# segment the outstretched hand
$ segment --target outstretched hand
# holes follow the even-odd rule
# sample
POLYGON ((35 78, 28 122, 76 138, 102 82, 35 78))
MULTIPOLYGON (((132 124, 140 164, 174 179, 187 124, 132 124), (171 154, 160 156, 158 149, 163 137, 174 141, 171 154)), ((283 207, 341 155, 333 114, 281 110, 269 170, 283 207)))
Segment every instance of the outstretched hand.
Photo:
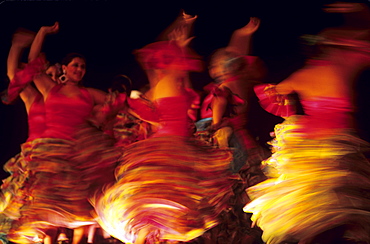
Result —
POLYGON ((256 17, 251 17, 249 23, 243 27, 237 30, 237 32, 241 35, 246 35, 244 36, 251 35, 257 31, 260 25, 260 19, 256 17))
POLYGON ((59 22, 55 22, 54 25, 50 26, 45 26, 41 27, 42 31, 46 34, 54 34, 58 32, 59 30, 59 22))

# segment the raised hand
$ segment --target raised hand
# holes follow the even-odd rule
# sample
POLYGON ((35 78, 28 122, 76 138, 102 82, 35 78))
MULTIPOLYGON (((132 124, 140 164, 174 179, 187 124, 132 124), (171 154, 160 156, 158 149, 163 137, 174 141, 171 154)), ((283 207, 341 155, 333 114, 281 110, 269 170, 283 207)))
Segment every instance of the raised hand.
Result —
POLYGON ((197 15, 193 16, 185 13, 185 11, 183 11, 182 14, 182 19, 184 23, 188 25, 192 25, 197 18, 197 15))
POLYGON ((258 29, 260 25, 260 19, 256 17, 251 17, 249 23, 243 27, 235 31, 240 35, 245 35, 243 36, 251 35, 258 30, 258 29))
POLYGON ((41 30, 46 34, 54 34, 58 32, 59 30, 59 23, 57 22, 55 22, 54 25, 50 26, 45 26, 41 27, 41 29, 39 30, 41 30))

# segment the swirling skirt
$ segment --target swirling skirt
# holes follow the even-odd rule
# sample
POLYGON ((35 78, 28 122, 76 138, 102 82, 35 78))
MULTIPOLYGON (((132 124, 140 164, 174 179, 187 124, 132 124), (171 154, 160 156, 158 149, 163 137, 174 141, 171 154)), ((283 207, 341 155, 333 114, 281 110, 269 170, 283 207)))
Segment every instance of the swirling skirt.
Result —
POLYGON ((87 196, 89 185, 87 181, 83 179, 81 171, 76 168, 73 159, 75 155, 75 144, 67 140, 47 138, 33 140, 33 145, 29 155, 26 156, 27 160, 25 165, 27 174, 27 178, 22 189, 23 206, 19 210, 19 218, 12 223, 12 227, 8 235, 10 241, 18 243, 33 243, 37 238, 42 238, 46 229, 56 226, 61 226, 73 228, 93 223, 95 223, 91 214, 92 208, 88 201, 87 196))
POLYGON ((11 227, 13 220, 17 219, 21 216, 20 209, 23 205, 27 196, 25 190, 27 182, 29 171, 27 167, 30 154, 31 154, 34 144, 34 142, 30 141, 22 144, 21 148, 21 152, 12 158, 7 161, 4 166, 4 171, 8 172, 10 176, 4 179, 1 186, 0 209, 0 232, 2 237, 0 239, 5 241, 8 233, 11 227))
POLYGON ((158 138, 152 138, 134 143, 125 148, 122 162, 116 171, 117 182, 112 186, 106 189, 103 198, 96 199, 95 208, 100 218, 100 224, 108 233, 126 243, 134 242, 140 229, 145 228, 149 229, 151 233, 147 237, 147 243, 153 243, 160 240, 187 241, 197 237, 213 226, 217 225, 217 216, 229 207, 228 201, 233 194, 232 187, 238 177, 231 175, 228 170, 231 159, 231 155, 228 151, 218 150, 208 147, 187 138, 172 136, 158 138))
POLYGON ((263 162, 266 174, 271 178, 248 189, 248 194, 252 201, 244 207, 244 211, 253 213, 252 219, 263 231, 263 238, 266 243, 280 243, 287 241, 310 243, 310 239, 324 232, 339 226, 347 226, 341 237, 354 241, 362 241, 366 244, 370 242, 370 163, 364 156, 362 152, 368 145, 349 131, 338 131, 319 138, 307 138, 295 132, 298 127, 296 123, 296 117, 291 117, 283 123, 276 126, 275 130, 276 138, 272 143, 274 151, 272 157, 263 162))
POLYGON ((114 172, 123 152, 114 146, 116 141, 110 136, 104 133, 95 127, 88 125, 85 126, 81 127, 76 136, 76 146, 75 148, 76 152, 73 160, 77 163, 76 167, 81 171, 83 180, 89 183, 88 195, 90 199, 93 196, 97 197, 102 194, 101 190, 107 185, 112 184, 115 182, 114 172))
POLYGON ((11 219, 16 219, 20 217, 19 209, 23 204, 25 196, 24 188, 27 180, 29 176, 28 163, 32 151, 34 147, 34 141, 23 143, 21 147, 21 152, 14 157, 7 161, 3 168, 7 172, 11 175, 3 180, 1 187, 1 199, 0 212, 11 219))

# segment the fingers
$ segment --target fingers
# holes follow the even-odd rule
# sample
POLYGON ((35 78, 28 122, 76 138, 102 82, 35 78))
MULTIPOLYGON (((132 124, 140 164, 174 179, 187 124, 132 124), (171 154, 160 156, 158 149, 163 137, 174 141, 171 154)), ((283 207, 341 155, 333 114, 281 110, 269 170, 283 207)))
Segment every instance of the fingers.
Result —
POLYGON ((250 22, 246 25, 249 25, 253 28, 258 28, 260 24, 260 19, 256 17, 250 17, 250 22))
POLYGON ((51 25, 51 33, 55 33, 59 31, 59 22, 56 21, 52 27, 51 25))
POLYGON ((185 23, 187 24, 191 24, 196 20, 198 16, 197 15, 193 16, 185 13, 185 11, 183 11, 183 13, 182 17, 185 23))
POLYGON ((47 34, 53 34, 58 32, 59 30, 59 22, 55 22, 54 25, 50 26, 44 26, 42 27, 43 31, 47 34))
POLYGON ((249 22, 248 23, 248 24, 241 28, 236 31, 242 35, 250 35, 257 31, 260 25, 260 19, 256 17, 251 17, 249 22))

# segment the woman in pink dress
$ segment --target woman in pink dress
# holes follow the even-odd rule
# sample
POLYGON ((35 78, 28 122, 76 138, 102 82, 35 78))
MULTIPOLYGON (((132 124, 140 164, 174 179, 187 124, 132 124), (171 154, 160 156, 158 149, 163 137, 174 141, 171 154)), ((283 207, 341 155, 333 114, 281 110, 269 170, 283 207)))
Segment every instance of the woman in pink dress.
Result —
MULTIPOLYGON (((323 31, 317 38, 321 53, 318 58, 309 60, 305 66, 277 85, 266 84, 254 88, 261 102, 267 111, 285 118, 284 122, 275 127, 275 138, 272 143, 273 147, 273 155, 263 163, 265 172, 269 179, 246 190, 253 201, 245 206, 244 211, 253 213, 252 219, 263 231, 263 240, 269 244, 286 243, 370 243, 370 237, 370 165, 363 153, 365 149, 369 150, 369 145, 354 133, 353 118, 354 108, 352 86, 361 71, 370 66, 370 41, 369 29, 331 28, 323 31), (295 115, 293 110, 294 106, 288 97, 293 93, 298 93, 305 115, 295 115)), ((330 6, 331 11, 368 11, 365 5, 350 3, 341 3, 330 6)))
POLYGON ((113 236, 124 242, 139 244, 144 243, 155 243, 159 241, 189 241, 201 235, 207 230, 217 225, 219 214, 228 208, 228 200, 233 195, 232 188, 235 178, 227 171, 231 158, 230 152, 207 147, 192 137, 191 125, 188 114, 193 98, 185 88, 184 84, 188 71, 196 71, 200 69, 200 60, 187 48, 180 45, 175 41, 161 41, 146 46, 136 52, 138 60, 147 74, 151 88, 146 94, 147 99, 151 100, 158 122, 154 132, 151 137, 128 145, 125 149, 122 162, 116 170, 117 183, 106 189, 104 196, 96 201, 95 208, 98 214, 101 226, 113 236))
MULTIPOLYGON (((95 194, 105 183, 114 180, 113 170, 120 153, 112 148, 114 142, 110 137, 104 134, 88 123, 88 119, 92 114, 95 105, 103 103, 105 98, 105 93, 96 89, 82 87, 80 83, 86 72, 86 63, 84 57, 78 54, 69 54, 62 62, 63 78, 60 83, 55 83, 45 72, 40 72, 32 78, 44 101, 46 128, 37 141, 37 150, 33 151, 32 158, 29 163, 30 176, 28 180, 30 200, 21 208, 20 217, 12 227, 8 236, 11 241, 19 243, 34 243, 37 238, 43 238, 45 232, 56 227, 64 227, 75 229, 73 243, 78 243, 82 236, 83 226, 96 223, 91 212, 93 209, 89 202, 88 198, 95 194), (104 167, 104 176, 101 172, 104 167)), ((31 61, 40 52, 41 46, 46 35, 58 29, 60 25, 56 24, 52 26, 41 27, 34 40, 30 52, 31 61)), ((34 60, 42 60, 41 56, 34 60)))
MULTIPOLYGON (((8 76, 10 81, 6 95, 2 97, 4 103, 9 104, 13 102, 16 98, 20 97, 25 105, 28 117, 28 137, 25 143, 21 144, 21 153, 9 160, 4 166, 4 170, 11 174, 8 178, 4 179, 1 188, 2 192, 1 206, 2 220, 6 225, 2 224, 1 230, 6 236, 11 228, 12 221, 21 218, 20 209, 30 198, 29 178, 31 173, 30 168, 30 162, 34 151, 37 150, 38 140, 46 128, 44 102, 42 96, 33 85, 29 84, 35 74, 44 68, 45 64, 37 60, 21 66, 19 60, 24 48, 30 45, 35 35, 29 31, 23 31, 18 31, 14 34, 11 48, 9 52, 7 63, 8 76)), ((52 77, 57 75, 57 69, 53 66, 51 66, 45 71, 52 77)), ((45 234, 44 243, 51 243, 52 236, 45 234)))
POLYGON ((202 119, 209 117, 212 118, 210 130, 213 132, 214 143, 222 148, 229 147, 233 148, 233 152, 234 159, 230 169, 234 172, 238 172, 244 167, 245 178, 249 178, 247 183, 248 187, 265 179, 263 175, 259 170, 260 162, 269 156, 268 150, 260 145, 256 138, 252 135, 251 130, 257 128, 250 128, 251 121, 256 114, 251 113, 254 98, 253 87, 257 84, 261 83, 266 72, 262 61, 257 56, 250 56, 251 48, 252 36, 259 29, 260 21, 257 17, 252 17, 247 25, 234 31, 228 46, 217 50, 212 55, 209 66, 209 73, 215 82, 208 85, 209 93, 204 99, 201 110, 201 115, 202 119))

